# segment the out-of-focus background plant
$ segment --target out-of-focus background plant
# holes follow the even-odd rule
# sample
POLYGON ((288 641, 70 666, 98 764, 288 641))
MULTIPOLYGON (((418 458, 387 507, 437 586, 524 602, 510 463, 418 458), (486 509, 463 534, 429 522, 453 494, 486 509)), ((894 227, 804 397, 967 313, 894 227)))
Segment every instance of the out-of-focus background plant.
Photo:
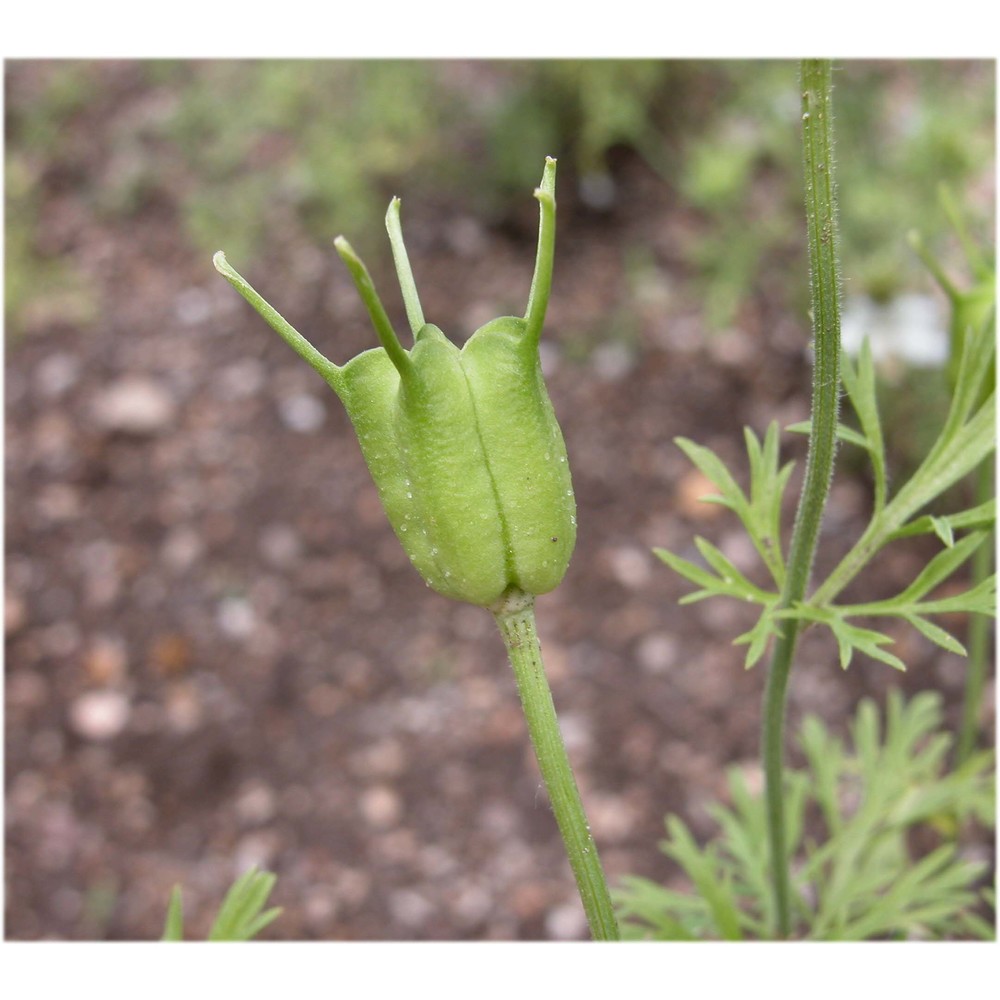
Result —
MULTIPOLYGON (((622 199, 616 165, 636 156, 680 203, 689 217, 674 252, 691 270, 713 329, 729 326, 759 283, 780 281, 800 245, 797 136, 787 128, 796 93, 788 86, 790 62, 561 61, 480 63, 405 61, 282 61, 148 62, 127 68, 144 99, 124 112, 112 106, 122 65, 81 62, 50 63, 22 88, 16 63, 11 68, 8 116, 8 330, 16 337, 53 312, 93 320, 84 277, 60 260, 59 248, 33 240, 46 189, 56 188, 82 211, 125 224, 156 207, 177 212, 193 248, 210 251, 224 242, 232 259, 267 258, 302 238, 326 248, 333 233, 360 231, 403 180, 414 202, 450 194, 478 216, 488 209, 501 220, 516 212, 540 159, 556 154, 577 183, 581 204, 594 213, 612 212, 622 199), (80 109, 108 104, 107 134, 73 137, 68 131, 80 109), (99 140, 104 150, 94 170, 91 144, 99 140)), ((932 247, 948 234, 947 219, 935 207, 940 183, 978 198, 986 194, 995 98, 982 64, 928 61, 905 64, 848 62, 840 67, 839 141, 852 152, 842 170, 845 279, 852 293, 882 305, 928 282, 901 235, 918 221, 932 247), (914 205, 930 210, 914 221, 914 205)), ((787 281, 786 294, 802 297, 800 282, 787 281)), ((976 229, 989 234, 990 219, 979 219, 976 229)))

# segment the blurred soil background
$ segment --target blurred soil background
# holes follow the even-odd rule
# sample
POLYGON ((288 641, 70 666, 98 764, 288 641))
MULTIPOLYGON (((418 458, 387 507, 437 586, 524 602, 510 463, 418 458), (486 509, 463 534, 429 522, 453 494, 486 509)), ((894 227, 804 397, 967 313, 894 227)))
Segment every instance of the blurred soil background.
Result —
MULTIPOLYGON (((563 586, 537 603, 556 705, 609 878, 638 873, 680 886, 676 866, 658 851, 665 813, 677 811, 701 838, 715 832, 705 805, 725 794, 724 769, 740 765, 755 784, 762 667, 746 673, 731 639, 753 623, 751 610, 716 602, 678 607, 687 587, 650 554, 659 545, 696 559, 692 537, 702 533, 755 576, 754 553, 729 512, 697 500, 711 491, 671 440, 688 435, 745 470, 741 428, 794 423, 808 415, 809 337, 799 155, 797 66, 789 62, 7 62, 6 67, 6 937, 14 939, 150 939, 159 936, 171 885, 183 884, 189 933, 203 936, 231 879, 252 864, 275 871, 282 916, 264 935, 281 939, 572 939, 587 936, 571 876, 536 770, 502 645, 487 612, 448 602, 426 589, 391 533, 339 401, 211 268, 217 248, 336 363, 376 342, 332 238, 343 232, 367 261, 398 330, 406 328, 382 222, 389 197, 402 195, 405 232, 426 315, 459 341, 492 316, 524 312, 533 260, 538 208, 532 196, 546 153, 559 157, 557 269, 542 357, 567 442, 579 508, 579 546, 563 586)), ((994 232, 994 63, 846 63, 836 72, 846 330, 879 333, 887 433, 896 478, 911 466, 942 417, 945 304, 905 241, 916 227, 961 281, 963 260, 936 193, 946 181, 980 240, 994 232)), ((900 628, 896 648, 907 674, 859 658, 844 674, 828 637, 809 634, 791 683, 790 730, 810 711, 842 731, 860 696, 939 689, 956 724, 964 662, 900 628)), ((871 498, 866 466, 844 450, 818 561, 828 568, 862 530, 871 498)), ((934 542, 898 544, 878 564, 865 593, 887 596, 907 584, 934 542)), ((803 462, 803 439, 785 434, 787 454, 803 462)), ((992 684, 983 739, 993 739, 992 684)))

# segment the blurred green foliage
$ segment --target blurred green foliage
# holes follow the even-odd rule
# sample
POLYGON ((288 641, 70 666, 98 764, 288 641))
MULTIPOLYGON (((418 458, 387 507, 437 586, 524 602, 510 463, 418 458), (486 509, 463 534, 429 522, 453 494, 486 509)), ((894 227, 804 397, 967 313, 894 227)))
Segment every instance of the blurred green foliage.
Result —
MULTIPOLYGON (((452 199, 499 220, 516 213, 512 197, 534 183, 537 164, 544 155, 559 155, 563 177, 575 179, 577 199, 598 216, 631 204, 623 163, 639 159, 690 218, 672 255, 697 290, 710 328, 734 322, 744 302, 763 288, 802 312, 801 249, 796 64, 776 61, 539 60, 531 61, 359 60, 173 61, 131 63, 54 61, 7 64, 7 326, 18 329, 41 303, 74 321, 92 313, 72 251, 44 240, 46 198, 77 199, 78 213, 108 227, 133 225, 151 211, 173 213, 199 253, 224 247, 234 260, 270 259, 303 238, 325 248, 336 234, 363 231, 402 184, 426 203, 452 199)), ((844 62, 837 74, 840 147, 849 151, 840 164, 843 247, 848 288, 884 297, 923 281, 904 234, 916 225, 938 252, 947 224, 929 213, 937 183, 947 181, 963 202, 966 187, 979 185, 978 204, 991 197, 982 180, 992 175, 995 99, 992 63, 979 62, 844 62)), ((993 220, 982 218, 979 229, 991 233, 993 220)))
POLYGON ((36 226, 44 193, 37 182, 47 160, 60 158, 58 153, 66 126, 86 105, 91 88, 92 65, 76 63, 55 63, 42 84, 30 94, 27 108, 7 113, 4 181, 5 199, 5 240, 4 251, 5 329, 8 335, 29 325, 41 326, 62 321, 83 325, 95 318, 95 303, 86 283, 69 261, 40 247, 36 238, 36 226))
POLYGON ((599 202, 601 188, 612 184, 609 152, 616 147, 628 148, 641 155, 654 170, 665 171, 665 132, 685 103, 671 95, 682 92, 687 82, 698 76, 695 64, 657 60, 550 60, 498 65, 506 90, 491 122, 486 123, 490 170, 495 188, 502 193, 519 191, 532 183, 531 164, 548 154, 569 161, 582 184, 590 186, 599 202))
POLYGON ((417 184, 423 171, 440 165, 448 150, 442 138, 453 115, 452 101, 429 63, 409 61, 263 61, 184 64, 153 68, 159 78, 180 92, 176 109, 164 124, 164 134, 198 182, 185 199, 185 215, 193 238, 204 248, 225 246, 234 258, 245 258, 285 235, 294 221, 302 224, 313 238, 325 244, 340 232, 362 229, 384 212, 385 182, 407 175, 417 184))
MULTIPOLYGON (((984 62, 925 61, 897 62, 848 61, 840 64, 835 77, 838 145, 846 153, 838 159, 842 253, 846 288, 883 300, 926 282, 905 235, 919 225, 934 245, 948 233, 947 220, 935 209, 939 184, 945 182, 958 192, 993 175, 996 99, 992 68, 984 62)), ((717 109, 685 146, 678 186, 685 201, 700 209, 708 223, 690 255, 705 289, 706 314, 711 326, 727 326, 756 282, 781 280, 782 264, 805 241, 799 221, 802 200, 799 138, 788 123, 796 118, 799 104, 794 63, 756 61, 718 63, 717 109)), ((787 275, 787 295, 799 287, 800 305, 806 305, 800 271, 787 275)), ((982 218, 977 229, 992 233, 993 218, 982 218)))

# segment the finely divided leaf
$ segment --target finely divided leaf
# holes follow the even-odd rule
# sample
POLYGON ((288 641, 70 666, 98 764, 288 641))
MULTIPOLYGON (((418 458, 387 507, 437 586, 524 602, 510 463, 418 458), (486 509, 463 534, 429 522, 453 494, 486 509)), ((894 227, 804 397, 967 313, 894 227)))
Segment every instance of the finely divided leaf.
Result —
POLYGON ((654 554, 676 572, 703 589, 687 594, 679 600, 681 604, 688 604, 713 596, 726 596, 766 604, 777 596, 764 591, 753 584, 711 543, 699 536, 695 538, 695 543, 703 557, 715 573, 666 550, 659 548, 654 549, 654 554))
POLYGON ((840 654, 841 666, 846 669, 856 649, 901 671, 905 671, 905 664, 897 657, 881 648, 882 646, 892 644, 891 637, 873 630, 850 625, 843 618, 837 617, 829 624, 837 641, 840 654))
POLYGON ((856 650, 902 671, 906 669, 901 660, 880 647, 894 643, 892 638, 883 633, 849 624, 846 620, 847 615, 854 612, 854 608, 844 608, 833 606, 817 607, 806 604, 801 604, 775 612, 774 617, 798 619, 824 624, 829 627, 837 643, 841 667, 846 669, 850 663, 856 650))
POLYGON ((948 632, 918 614, 912 613, 903 615, 906 620, 932 642, 946 650, 962 656, 967 656, 967 649, 948 632))
POLYGON ((925 614, 938 614, 960 612, 981 614, 996 617, 996 576, 992 575, 966 591, 952 596, 931 601, 924 601, 912 606, 919 612, 925 614))
POLYGON ((889 536, 889 541, 914 535, 935 533, 948 547, 954 544, 954 531, 962 530, 992 529, 995 524, 996 502, 994 498, 973 508, 950 515, 925 515, 914 520, 899 529, 889 536))
POLYGON ((779 424, 773 420, 766 431, 763 447, 750 427, 743 428, 750 465, 750 501, 748 514, 751 521, 746 526, 761 557, 779 588, 783 585, 785 573, 784 559, 781 549, 781 517, 783 496, 795 463, 790 461, 783 467, 779 467, 779 424))
POLYGON ((694 583, 700 585, 702 589, 688 594, 681 598, 679 603, 684 604, 693 603, 718 593, 718 578, 703 568, 662 548, 654 548, 654 554, 663 562, 680 575, 694 583))
POLYGON ((774 596, 767 593, 750 582, 717 547, 698 535, 695 539, 695 543, 699 551, 708 564, 714 569, 728 589, 731 596, 735 596, 759 602, 767 602, 774 596))
POLYGON ((856 371, 845 353, 841 358, 841 375, 850 400, 859 420, 863 434, 864 446, 869 452, 875 480, 875 513, 881 510, 886 500, 887 486, 884 444, 876 397, 876 376, 868 337, 863 340, 858 360, 858 366, 856 371))
POLYGON ((718 456, 709 449, 684 438, 677 438, 676 443, 699 470, 719 490, 719 494, 703 497, 703 501, 718 503, 731 509, 741 520, 764 563, 779 588, 783 585, 785 571, 780 538, 781 509, 783 496, 795 463, 779 466, 779 425, 772 421, 762 443, 748 427, 744 431, 750 469, 750 496, 746 495, 718 456))
POLYGON ((916 603, 919 599, 954 573, 959 567, 987 537, 982 531, 966 536, 957 543, 937 554, 924 568, 913 582, 895 598, 882 604, 903 606, 916 603))
POLYGON ((748 649, 744 663, 745 669, 749 669, 755 665, 764 654, 770 637, 780 637, 781 632, 774 615, 775 601, 767 604, 752 629, 742 634, 732 641, 734 645, 748 644, 748 649))
POLYGON ((699 848, 684 823, 675 816, 669 816, 667 822, 669 840, 663 844, 663 851, 679 863, 693 882, 699 894, 707 904, 719 933, 724 940, 739 940, 743 938, 739 908, 726 874, 720 871, 712 849, 704 852, 699 848))
MULTIPOLYGON (((869 451, 869 443, 864 436, 852 428, 839 422, 836 431, 837 437, 840 441, 854 445, 869 451)), ((803 421, 787 426, 785 431, 809 435, 812 429, 810 421, 803 421)))

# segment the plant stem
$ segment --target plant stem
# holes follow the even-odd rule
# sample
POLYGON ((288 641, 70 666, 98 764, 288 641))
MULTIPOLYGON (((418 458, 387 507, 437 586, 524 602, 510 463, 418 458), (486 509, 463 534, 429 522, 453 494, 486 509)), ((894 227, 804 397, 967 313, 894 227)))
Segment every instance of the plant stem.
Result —
MULTIPOLYGON (((814 364, 810 435, 804 482, 791 540, 786 577, 779 608, 791 607, 805 599, 833 468, 839 400, 840 370, 839 259, 832 140, 832 95, 831 66, 829 60, 803 60, 801 64, 803 156, 815 360, 814 364)), ((785 622, 781 636, 775 642, 765 688, 762 727, 762 746, 771 873, 779 937, 787 937, 791 931, 789 863, 784 816, 784 733, 787 687, 801 626, 794 620, 785 622)))
POLYGON ((511 662, 535 754, 577 884, 592 936, 596 940, 618 940, 620 936, 607 884, 563 742, 549 686, 545 674, 536 627, 533 597, 514 590, 507 595, 502 607, 494 611, 511 662))
MULTIPOLYGON (((961 724, 956 749, 956 766, 963 764, 973 752, 976 743, 988 660, 990 621, 986 615, 972 615, 969 625, 968 646, 968 663, 961 724)), ((994 549, 991 538, 977 548, 973 556, 972 571, 972 586, 978 585, 991 573, 994 549)), ((976 474, 975 487, 975 504, 984 503, 994 495, 993 462, 982 462, 976 474)))
POLYGON ((784 814, 784 733, 787 687, 791 666, 800 629, 798 620, 790 620, 784 625, 782 634, 775 644, 766 679, 762 720, 762 754, 765 779, 765 800, 772 888, 779 937, 786 938, 790 932, 790 886, 784 814))

